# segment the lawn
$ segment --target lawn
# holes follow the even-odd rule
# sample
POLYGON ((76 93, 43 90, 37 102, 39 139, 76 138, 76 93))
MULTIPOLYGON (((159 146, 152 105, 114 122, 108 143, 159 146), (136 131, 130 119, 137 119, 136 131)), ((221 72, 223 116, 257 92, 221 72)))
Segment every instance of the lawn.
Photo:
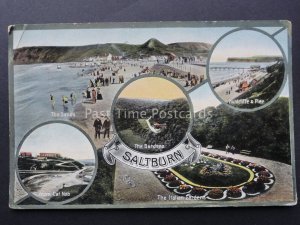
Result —
POLYGON ((134 134, 132 130, 128 129, 126 130, 124 130, 120 132, 119 131, 120 137, 122 140, 126 140, 126 143, 129 147, 134 148, 134 145, 137 144, 144 144, 145 142, 145 138, 144 140, 141 136, 134 134))
POLYGON ((235 165, 224 161, 222 161, 225 167, 225 171, 221 171, 208 173, 202 173, 206 168, 216 168, 220 165, 221 161, 206 157, 203 156, 206 162, 200 162, 194 165, 181 165, 173 169, 173 172, 181 178, 187 183, 199 186, 210 187, 214 187, 225 188, 231 186, 236 186, 241 185, 246 182, 248 182, 251 177, 251 171, 244 167, 235 165))

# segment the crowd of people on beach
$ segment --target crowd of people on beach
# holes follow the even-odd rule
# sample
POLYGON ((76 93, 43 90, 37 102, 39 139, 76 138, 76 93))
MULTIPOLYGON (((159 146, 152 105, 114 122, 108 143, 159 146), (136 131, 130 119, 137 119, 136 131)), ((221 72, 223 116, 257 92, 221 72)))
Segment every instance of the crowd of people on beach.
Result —
POLYGON ((159 68, 159 66, 156 70, 156 68, 150 70, 148 70, 154 74, 158 74, 157 73, 161 76, 168 77, 175 79, 183 80, 184 82, 184 87, 193 87, 197 85, 197 84, 201 84, 204 80, 205 78, 204 74, 196 75, 198 74, 191 74, 191 72, 178 71, 180 70, 172 68, 171 67, 163 68, 159 68))
MULTIPOLYGON (((110 88, 110 86, 124 83, 126 78, 128 79, 138 77, 142 75, 149 74, 184 80, 186 86, 194 86, 204 81, 204 75, 195 75, 190 73, 177 71, 170 69, 153 70, 154 63, 139 61, 114 61, 112 62, 108 62, 104 64, 91 66, 82 66, 78 67, 80 71, 77 72, 77 76, 86 77, 87 84, 86 88, 81 91, 83 92, 72 92, 69 94, 64 94, 61 96, 61 100, 64 112, 69 112, 69 106, 74 105, 79 101, 84 104, 94 104, 103 99, 103 91, 110 88)), ((103 116, 103 118, 98 118, 91 124, 94 129, 94 138, 100 140, 100 136, 110 139, 110 133, 111 123, 108 116, 103 116)), ((54 94, 50 93, 50 100, 53 111, 57 104, 56 99, 59 99, 59 97, 56 98, 54 94)), ((71 68, 78 68, 76 66, 72 65, 71 68)))

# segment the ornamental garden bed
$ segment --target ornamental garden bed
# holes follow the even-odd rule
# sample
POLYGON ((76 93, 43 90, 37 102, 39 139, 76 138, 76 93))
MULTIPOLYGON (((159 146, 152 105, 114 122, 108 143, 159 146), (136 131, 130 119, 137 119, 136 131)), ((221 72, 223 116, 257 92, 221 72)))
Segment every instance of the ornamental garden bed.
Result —
POLYGON ((177 195, 181 195, 201 197, 202 200, 238 200, 259 195, 269 190, 275 182, 275 176, 266 167, 246 161, 235 159, 231 157, 221 156, 214 154, 203 152, 201 158, 198 163, 192 164, 183 164, 172 169, 168 169, 154 172, 154 173, 164 186, 177 195))

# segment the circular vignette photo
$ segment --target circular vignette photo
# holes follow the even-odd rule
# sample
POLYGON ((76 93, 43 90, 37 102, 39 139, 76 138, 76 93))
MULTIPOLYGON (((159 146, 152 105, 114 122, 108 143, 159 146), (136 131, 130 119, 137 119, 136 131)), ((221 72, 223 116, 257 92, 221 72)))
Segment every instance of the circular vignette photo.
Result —
POLYGON ((63 123, 49 123, 38 127, 29 133, 22 142, 19 149, 17 161, 18 172, 18 176, 23 186, 27 192, 35 198, 46 203, 71 201, 80 196, 85 192, 92 183, 96 170, 96 158, 94 148, 88 138, 78 129, 73 126, 63 123))
POLYGON ((159 153, 164 152, 173 148, 179 144, 184 140, 192 122, 192 110, 187 96, 181 88, 167 79, 159 77, 149 77, 147 76, 136 80, 130 83, 120 92, 115 101, 113 108, 113 122, 115 130, 122 142, 130 148, 143 153, 159 153))
POLYGON ((216 95, 219 99, 235 109, 243 109, 249 111, 259 109, 272 102, 278 95, 283 85, 285 78, 285 59, 281 50, 274 40, 263 33, 253 30, 238 30, 227 35, 220 40, 213 49, 208 66, 208 75, 210 79, 210 84, 216 95))

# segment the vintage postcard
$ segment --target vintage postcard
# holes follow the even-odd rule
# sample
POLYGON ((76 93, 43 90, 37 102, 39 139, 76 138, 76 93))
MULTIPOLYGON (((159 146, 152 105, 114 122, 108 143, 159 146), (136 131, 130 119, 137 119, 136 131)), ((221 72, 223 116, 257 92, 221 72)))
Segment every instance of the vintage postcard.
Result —
POLYGON ((259 21, 110 23, 80 24, 13 25, 9 27, 10 164, 10 207, 15 209, 88 208, 191 207, 295 205, 297 201, 295 175, 291 49, 291 23, 287 21, 259 21))

